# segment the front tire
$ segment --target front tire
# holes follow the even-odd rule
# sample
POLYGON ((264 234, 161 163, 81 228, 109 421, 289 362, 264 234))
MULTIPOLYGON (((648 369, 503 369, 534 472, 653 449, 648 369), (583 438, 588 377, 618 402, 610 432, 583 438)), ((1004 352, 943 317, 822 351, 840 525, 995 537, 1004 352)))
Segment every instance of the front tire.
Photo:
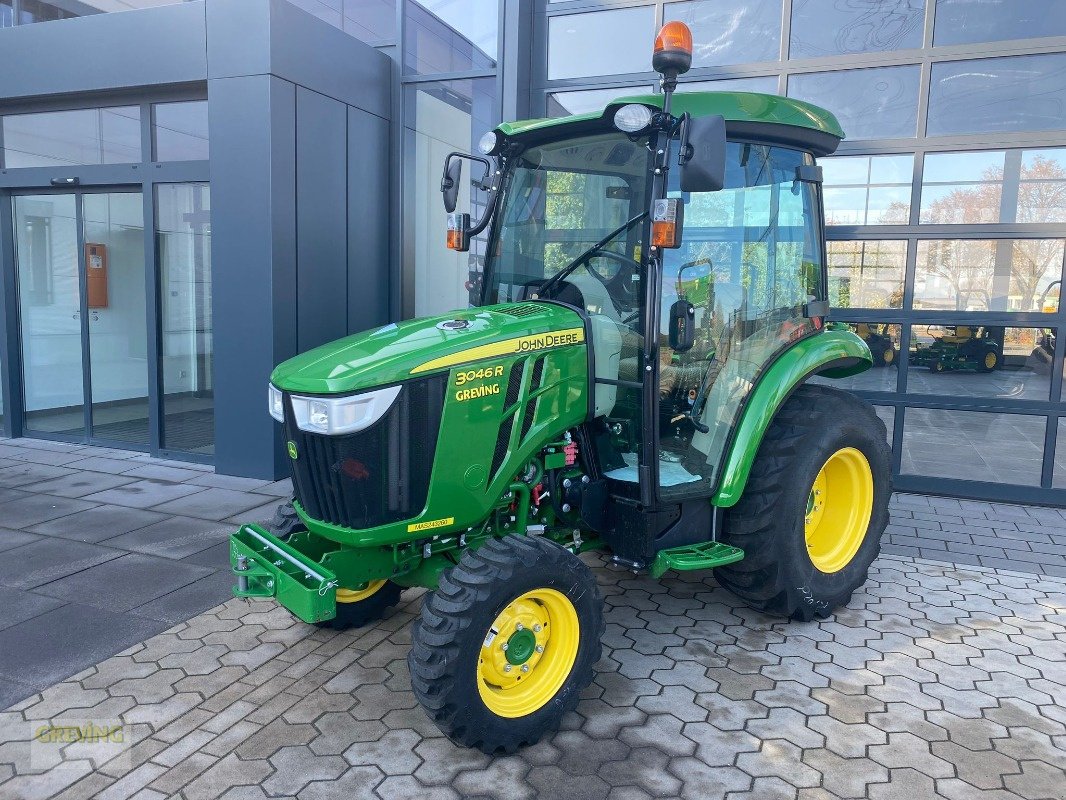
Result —
POLYGON ((414 629, 408 662, 414 694, 430 718, 452 741, 490 753, 510 752, 539 740, 546 732, 557 729, 563 716, 576 706, 581 692, 593 680, 593 666, 600 656, 603 629, 602 598, 590 569, 576 556, 548 539, 509 535, 501 540, 490 540, 475 551, 467 550, 457 565, 441 576, 438 589, 427 596, 414 629))
POLYGON ((826 616, 849 601, 853 591, 866 581, 869 568, 879 551, 881 537, 888 522, 891 462, 885 426, 872 407, 849 393, 818 385, 802 385, 778 412, 758 450, 743 497, 726 515, 724 541, 745 551, 744 560, 716 570, 716 577, 725 587, 763 611, 803 620, 826 616))
POLYGON ((336 630, 343 630, 362 627, 383 618, 388 609, 396 605, 400 599, 402 587, 388 580, 369 581, 364 588, 355 590, 337 589, 337 613, 333 618, 314 624, 318 627, 336 630))

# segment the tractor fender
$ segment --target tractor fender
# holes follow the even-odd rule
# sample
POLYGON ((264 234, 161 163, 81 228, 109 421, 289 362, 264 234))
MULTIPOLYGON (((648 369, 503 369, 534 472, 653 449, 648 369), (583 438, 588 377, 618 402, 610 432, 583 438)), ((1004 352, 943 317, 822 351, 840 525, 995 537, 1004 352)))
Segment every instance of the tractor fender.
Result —
POLYGON ((832 378, 843 378, 863 372, 872 366, 872 356, 868 345, 849 329, 830 324, 825 330, 801 340, 783 352, 763 370, 747 399, 729 442, 718 488, 711 501, 715 506, 730 507, 737 503, 744 491, 754 459, 767 429, 780 408, 792 393, 811 376, 817 374, 832 378))

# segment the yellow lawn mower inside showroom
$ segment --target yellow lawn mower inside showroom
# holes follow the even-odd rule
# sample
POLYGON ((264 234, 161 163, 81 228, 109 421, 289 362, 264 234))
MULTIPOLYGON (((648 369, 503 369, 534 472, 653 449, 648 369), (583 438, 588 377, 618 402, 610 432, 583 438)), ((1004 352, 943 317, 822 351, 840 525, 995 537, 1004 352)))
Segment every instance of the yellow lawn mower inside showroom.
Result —
POLYGON ((669 23, 656 39, 652 66, 661 74, 661 93, 620 98, 599 111, 565 118, 504 123, 485 135, 478 154, 450 153, 442 177, 448 248, 465 253, 476 236, 485 259, 472 273, 473 308, 392 324, 320 347, 277 366, 270 379, 269 410, 283 426, 293 475, 295 524, 282 529, 247 524, 230 538, 238 597, 270 597, 310 624, 357 627, 382 618, 409 586, 427 588, 408 657, 413 692, 428 715, 453 741, 489 752, 511 752, 556 728, 592 679, 604 627, 602 598, 583 552, 595 551, 615 567, 658 579, 670 570, 715 570, 716 581, 760 610, 803 621, 831 614, 864 582, 886 525, 891 473, 885 426, 867 403, 830 385, 871 367, 871 347, 846 327, 829 321, 820 157, 832 153, 844 135, 831 112, 794 99, 751 93, 675 91, 691 62, 692 36, 683 23, 669 23))

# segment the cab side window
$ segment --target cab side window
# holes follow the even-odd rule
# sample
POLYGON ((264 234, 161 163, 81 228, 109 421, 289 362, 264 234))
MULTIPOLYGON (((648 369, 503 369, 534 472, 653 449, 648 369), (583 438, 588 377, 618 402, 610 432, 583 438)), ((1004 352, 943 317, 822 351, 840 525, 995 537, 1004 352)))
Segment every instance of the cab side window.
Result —
POLYGON ((814 162, 811 156, 796 150, 732 142, 728 150, 727 181, 724 191, 683 196, 686 207, 682 247, 665 253, 660 340, 660 482, 664 495, 704 494, 717 477, 730 433, 760 372, 787 346, 815 329, 804 313, 806 304, 820 295, 821 257, 816 186, 798 179, 797 168, 814 162), (696 346, 684 353, 674 353, 667 345, 669 307, 681 296, 695 306, 696 346))

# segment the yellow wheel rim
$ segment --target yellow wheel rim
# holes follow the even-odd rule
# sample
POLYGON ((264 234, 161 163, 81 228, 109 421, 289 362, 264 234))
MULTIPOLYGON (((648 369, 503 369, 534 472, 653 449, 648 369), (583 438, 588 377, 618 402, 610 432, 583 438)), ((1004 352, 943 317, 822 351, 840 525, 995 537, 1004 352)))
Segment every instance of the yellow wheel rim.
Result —
POLYGON ((509 603, 496 618, 487 632, 479 654, 477 669, 477 683, 480 696, 487 708, 499 717, 518 718, 533 713, 548 703, 559 691, 569 676, 577 657, 580 637, 580 624, 576 609, 565 595, 553 589, 542 588, 526 592, 509 603))
POLYGON ((365 588, 358 590, 353 590, 337 588, 336 599, 337 603, 355 603, 366 599, 378 592, 386 583, 387 580, 383 580, 370 581, 365 588))
POLYGON ((992 369, 997 365, 998 358, 996 353, 991 351, 986 354, 984 360, 985 367, 988 369, 992 369))
POLYGON ((893 350, 890 348, 885 350, 884 354, 883 359, 886 364, 891 364, 894 360, 895 354, 893 350))
POLYGON ((823 573, 835 573, 842 569, 852 560, 865 538, 872 514, 874 486, 872 471, 868 461, 861 451, 848 447, 834 452, 821 468, 810 491, 805 516, 804 532, 808 553, 814 566, 823 573))

